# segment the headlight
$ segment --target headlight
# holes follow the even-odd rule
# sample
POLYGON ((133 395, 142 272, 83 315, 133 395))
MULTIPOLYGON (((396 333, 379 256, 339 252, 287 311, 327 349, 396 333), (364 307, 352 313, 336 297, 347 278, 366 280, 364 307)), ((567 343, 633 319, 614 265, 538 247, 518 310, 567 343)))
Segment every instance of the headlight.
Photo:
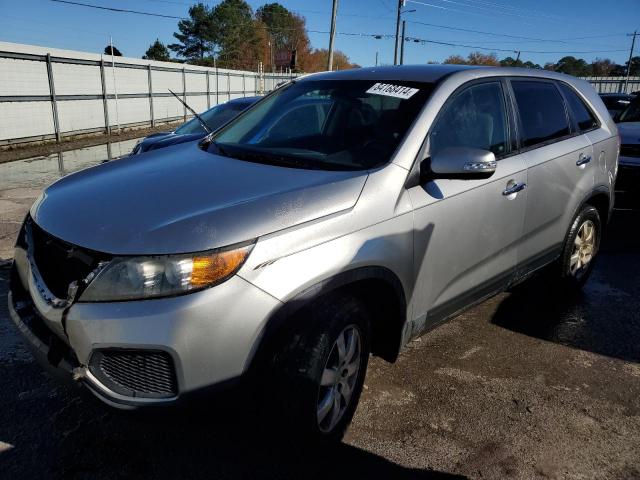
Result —
POLYGON ((91 281, 80 297, 79 301, 92 302, 118 301, 153 298, 177 295, 213 286, 226 280, 237 272, 251 252, 252 244, 228 249, 192 254, 160 256, 117 257, 110 261, 91 281))

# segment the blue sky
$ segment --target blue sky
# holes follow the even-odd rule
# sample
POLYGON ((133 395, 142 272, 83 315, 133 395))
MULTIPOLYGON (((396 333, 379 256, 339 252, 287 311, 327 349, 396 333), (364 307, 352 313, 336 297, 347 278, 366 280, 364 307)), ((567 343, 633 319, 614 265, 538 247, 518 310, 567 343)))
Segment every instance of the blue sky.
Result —
MULTIPOLYGON (((407 36, 442 42, 484 47, 502 57, 515 54, 498 49, 561 53, 522 53, 520 58, 542 64, 569 54, 591 60, 597 57, 610 58, 620 63, 627 61, 631 38, 624 34, 640 28, 640 0, 510 0, 408 0, 404 10, 416 10, 403 15, 407 22, 407 36), (424 23, 535 39, 494 36, 435 27, 413 22, 424 23), (603 51, 595 53, 563 53, 571 51, 603 51), (603 36, 599 38, 575 39, 592 36, 603 36), (603 50, 622 50, 609 52, 603 50)), ((165 43, 172 43, 177 20, 111 12, 53 2, 49 0, 0 0, 0 40, 101 53, 111 34, 116 46, 127 56, 140 57, 156 37, 165 43)), ((339 0, 337 32, 375 34, 395 34, 395 0, 339 0)), ((393 63, 393 40, 338 34, 335 47, 345 52, 355 62, 364 66, 373 65, 377 51, 381 63, 393 63)), ((183 0, 77 0, 85 3, 186 17, 190 1, 183 0)), ((331 0, 280 0, 284 6, 305 16, 308 30, 329 31, 331 0)), ((424 63, 428 61, 440 61, 452 54, 467 54, 477 48, 417 43, 406 43, 405 63, 424 63)), ((328 47, 328 34, 309 32, 313 47, 324 48, 328 47)), ((255 9, 269 0, 249 0, 249 4, 255 9)), ((636 54, 640 56, 640 39, 636 44, 636 54)))

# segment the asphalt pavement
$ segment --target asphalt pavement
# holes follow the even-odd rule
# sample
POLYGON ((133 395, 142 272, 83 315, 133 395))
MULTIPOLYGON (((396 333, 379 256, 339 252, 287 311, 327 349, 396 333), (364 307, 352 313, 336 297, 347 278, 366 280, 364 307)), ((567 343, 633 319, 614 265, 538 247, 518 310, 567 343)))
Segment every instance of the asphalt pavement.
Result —
POLYGON ((0 478, 83 478, 100 479, 129 478, 274 478, 507 479, 557 478, 568 479, 640 479, 640 242, 639 213, 618 212, 584 294, 565 299, 540 279, 488 300, 411 343, 394 365, 372 359, 360 405, 344 443, 333 447, 310 447, 262 428, 264 422, 247 407, 253 399, 210 399, 178 411, 118 412, 105 407, 82 389, 63 386, 50 379, 33 360, 10 321, 6 307, 8 268, 0 268, 0 478))

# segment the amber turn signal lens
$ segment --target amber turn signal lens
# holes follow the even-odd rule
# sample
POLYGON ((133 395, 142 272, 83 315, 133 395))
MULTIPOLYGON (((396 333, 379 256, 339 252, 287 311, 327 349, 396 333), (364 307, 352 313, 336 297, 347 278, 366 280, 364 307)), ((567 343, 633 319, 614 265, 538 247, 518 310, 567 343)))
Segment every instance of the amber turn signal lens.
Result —
POLYGON ((193 266, 191 276, 191 282, 192 287, 203 287, 225 279, 234 273, 242 265, 248 254, 249 249, 245 248, 221 252, 207 256, 198 256, 193 258, 193 266))

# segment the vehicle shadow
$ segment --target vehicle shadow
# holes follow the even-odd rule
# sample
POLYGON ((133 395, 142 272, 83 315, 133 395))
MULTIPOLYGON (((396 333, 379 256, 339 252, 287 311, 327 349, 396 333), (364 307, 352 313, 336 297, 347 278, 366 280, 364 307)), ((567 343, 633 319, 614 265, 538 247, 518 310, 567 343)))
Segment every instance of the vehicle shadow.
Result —
POLYGON ((306 446, 300 439, 282 437, 280 432, 263 430, 261 419, 245 407, 244 399, 229 397, 202 404, 190 404, 189 408, 140 412, 116 412, 77 391, 57 388, 62 408, 55 413, 41 408, 33 410, 29 423, 43 426, 48 441, 34 448, 20 441, 24 435, 17 430, 15 437, 2 432, 2 441, 13 444, 14 448, 0 454, 0 465, 7 478, 155 478, 207 478, 259 479, 371 478, 442 480, 463 479, 467 477, 429 470, 406 468, 375 454, 346 444, 306 446))
POLYGON ((580 349, 628 361, 640 362, 640 297, 637 293, 640 288, 640 246, 637 236, 629 233, 637 230, 640 213, 615 212, 591 277, 580 294, 569 296, 558 291, 545 275, 540 275, 514 288, 510 295, 501 302, 492 319, 492 323, 516 332, 580 349))

